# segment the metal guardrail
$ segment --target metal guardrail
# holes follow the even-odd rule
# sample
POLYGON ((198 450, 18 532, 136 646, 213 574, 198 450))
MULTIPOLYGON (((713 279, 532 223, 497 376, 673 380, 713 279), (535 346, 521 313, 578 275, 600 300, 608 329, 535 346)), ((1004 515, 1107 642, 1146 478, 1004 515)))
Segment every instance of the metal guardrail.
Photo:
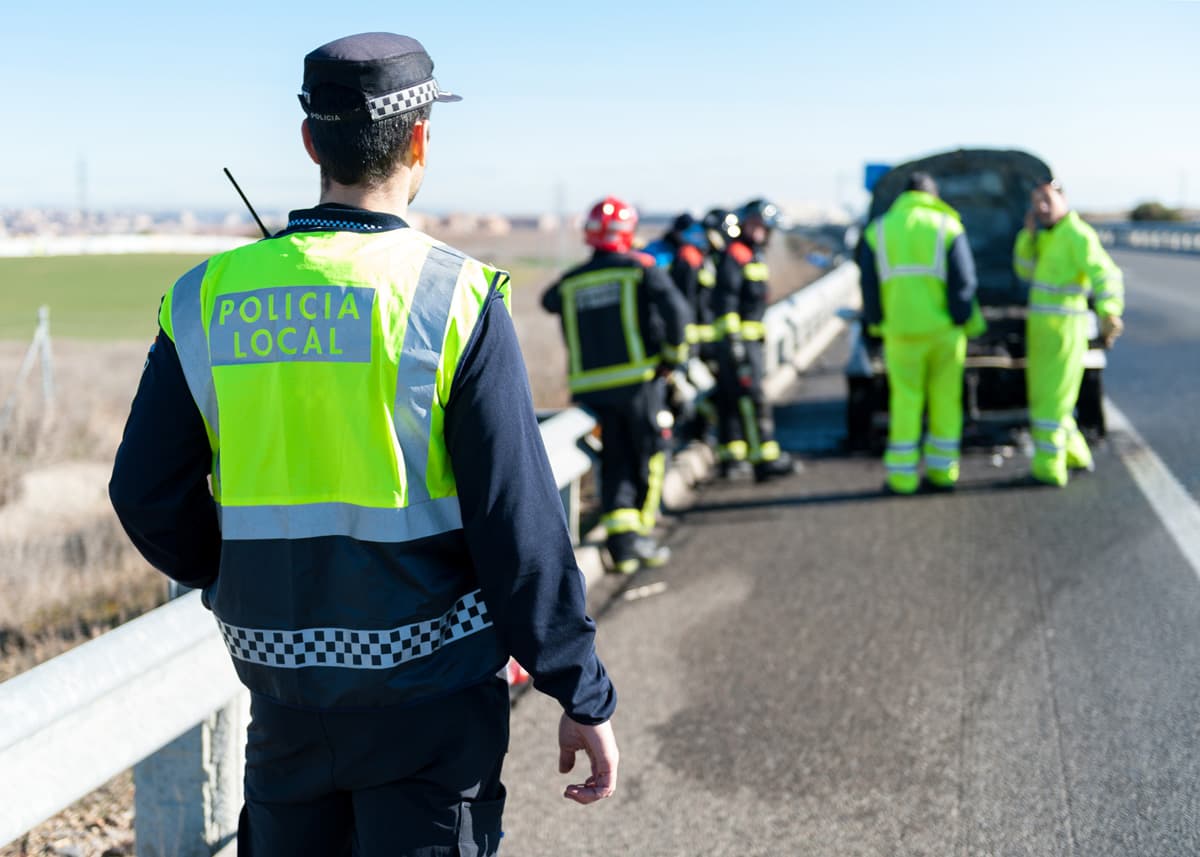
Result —
POLYGON ((1200 254, 1200 223, 1152 222, 1125 222, 1093 224, 1103 244, 1107 247, 1121 249, 1131 249, 1196 254, 1200 254))
MULTIPOLYGON (((140 857, 208 857, 226 848, 234 835, 241 802, 242 757, 249 698, 235 674, 215 623, 195 592, 191 592, 0 685, 0 844, 9 842, 131 766, 135 771, 137 852, 140 857)), ((857 268, 845 264, 767 310, 768 371, 780 369, 826 340, 836 310, 856 295, 857 268)), ((596 426, 593 417, 573 407, 542 422, 540 431, 578 543, 579 482, 594 463, 581 442, 596 426)))

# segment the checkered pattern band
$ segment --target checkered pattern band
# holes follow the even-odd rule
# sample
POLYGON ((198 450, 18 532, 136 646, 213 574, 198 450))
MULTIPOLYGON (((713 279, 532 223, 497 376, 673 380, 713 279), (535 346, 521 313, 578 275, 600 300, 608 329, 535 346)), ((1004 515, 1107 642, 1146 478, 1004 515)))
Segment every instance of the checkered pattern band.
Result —
POLYGON ((241 628, 217 620, 231 654, 235 659, 276 668, 293 669, 322 666, 355 669, 388 669, 433 654, 444 646, 491 626, 489 614, 480 589, 461 597, 444 615, 434 619, 386 630, 362 630, 335 628, 312 628, 288 631, 241 628))
POLYGON ((435 79, 430 80, 403 90, 367 100, 367 109, 372 121, 376 121, 419 108, 434 101, 439 93, 439 89, 435 79))

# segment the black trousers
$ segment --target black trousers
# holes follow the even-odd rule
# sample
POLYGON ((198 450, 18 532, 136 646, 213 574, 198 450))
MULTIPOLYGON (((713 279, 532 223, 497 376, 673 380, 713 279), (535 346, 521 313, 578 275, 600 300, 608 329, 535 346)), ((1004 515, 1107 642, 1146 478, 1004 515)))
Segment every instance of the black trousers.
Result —
POLYGON ((663 383, 657 380, 638 385, 619 398, 608 394, 602 401, 582 400, 594 413, 600 426, 602 441, 600 468, 602 509, 605 514, 621 509, 643 510, 650 488, 651 459, 657 454, 665 451, 668 441, 658 423, 658 414, 665 406, 663 383))
POLYGON ((750 457, 755 455, 755 438, 760 446, 774 439, 773 407, 767 402, 763 386, 765 367, 765 347, 762 341, 744 341, 745 364, 734 361, 728 341, 718 343, 718 441, 722 446, 738 440, 748 443, 750 457))
POLYGON ((355 712, 313 712, 290 708, 253 694, 246 757, 245 800, 238 831, 238 857, 487 857, 498 852, 505 791, 499 777, 508 742, 509 692, 504 680, 497 678, 436 700, 407 707, 355 712))

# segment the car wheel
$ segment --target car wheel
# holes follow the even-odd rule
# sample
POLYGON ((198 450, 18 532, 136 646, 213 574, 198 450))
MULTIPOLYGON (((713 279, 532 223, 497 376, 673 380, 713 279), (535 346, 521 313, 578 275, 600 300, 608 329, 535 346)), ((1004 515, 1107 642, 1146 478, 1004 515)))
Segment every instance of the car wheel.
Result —
POLYGON ((871 448, 873 424, 874 394, 873 389, 873 379, 866 377, 848 377, 848 393, 846 411, 847 448, 851 451, 867 451, 871 448))
POLYGON ((1102 369, 1086 369, 1082 380, 1076 408, 1076 421, 1081 431, 1092 438, 1103 438, 1106 434, 1106 428, 1103 403, 1102 369))

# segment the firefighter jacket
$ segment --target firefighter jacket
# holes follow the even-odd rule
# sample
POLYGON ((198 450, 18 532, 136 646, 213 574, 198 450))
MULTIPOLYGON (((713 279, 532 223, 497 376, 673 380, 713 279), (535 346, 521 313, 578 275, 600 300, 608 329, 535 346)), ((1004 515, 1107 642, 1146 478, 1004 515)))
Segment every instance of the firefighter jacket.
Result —
POLYGON ((1018 278, 1029 284, 1029 311, 1031 315, 1085 316, 1090 299, 1097 314, 1120 316, 1124 309, 1124 290, 1122 274, 1102 245, 1096 231, 1072 211, 1051 228, 1037 230, 1033 236, 1024 228, 1019 232, 1014 246, 1013 263, 1018 278))
POLYGON ((958 214, 952 207, 933 195, 917 191, 909 191, 901 194, 885 214, 868 224, 858 246, 855 260, 860 267, 864 316, 867 325, 880 325, 887 336, 912 337, 936 334, 967 323, 971 319, 977 283, 973 257, 958 214))
POLYGON ((737 241, 730 244, 718 259, 715 284, 711 299, 715 341, 734 336, 749 341, 763 341, 767 330, 763 321, 767 307, 769 287, 769 270, 759 248, 752 248, 743 242, 737 241))
POLYGON ((693 345, 711 339, 711 325, 703 325, 699 319, 702 284, 711 269, 711 265, 702 251, 689 244, 682 244, 672 259, 668 269, 669 276, 686 305, 687 313, 685 329, 686 341, 693 345))
POLYGON ((556 486, 540 442, 526 375, 504 299, 508 277, 383 214, 325 204, 292 214, 288 229, 276 236, 214 257, 183 276, 163 298, 158 339, 147 362, 109 485, 113 504, 135 543, 155 566, 186 585, 203 587, 241 680, 253 691, 291 706, 319 710, 405 705, 487 681, 513 656, 580 722, 601 722, 611 714, 616 697, 592 646, 594 634, 556 486))
POLYGON ((626 254, 597 251, 589 261, 568 271, 542 295, 544 309, 560 315, 568 353, 568 387, 576 400, 598 404, 623 399, 632 389, 655 378, 661 364, 676 365, 686 360, 686 304, 662 269, 655 267, 652 257, 637 253, 626 254))

